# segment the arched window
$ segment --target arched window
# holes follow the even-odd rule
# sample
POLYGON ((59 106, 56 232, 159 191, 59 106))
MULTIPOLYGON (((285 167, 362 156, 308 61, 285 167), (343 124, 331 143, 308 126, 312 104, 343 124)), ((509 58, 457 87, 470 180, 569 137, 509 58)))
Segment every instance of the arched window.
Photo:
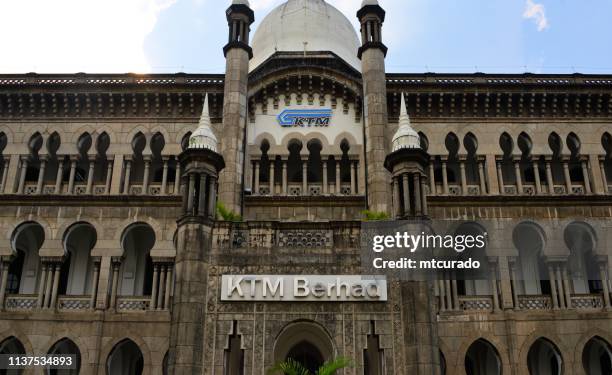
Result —
MULTIPOLYGON (((463 141, 464 145, 467 152, 465 163, 466 176, 466 180, 469 185, 478 184, 480 183, 479 175, 478 158, 477 152, 478 150, 478 141, 476 137, 473 133, 470 132, 466 134, 463 141)), ((468 194, 465 191, 464 194, 468 194)))
POLYGON ((606 186, 604 186, 604 191, 608 194, 610 190, 609 186, 612 185, 612 136, 609 132, 605 132, 602 137, 601 142, 603 147, 605 151, 605 156, 603 162, 603 169, 605 174, 606 180, 606 186))
POLYGON ((303 147, 302 142, 296 139, 294 139, 289 142, 288 147, 289 154, 288 163, 288 182, 293 183, 302 182, 303 172, 302 168, 301 151, 303 147))
POLYGON ((165 147, 165 140, 163 135, 158 132, 151 137, 150 147, 152 155, 151 165, 152 177, 152 181, 156 183, 161 183, 163 176, 163 166, 164 164, 162 156, 162 152, 165 147))
POLYGON ((581 144, 580 140, 576 134, 572 132, 567 137, 567 145, 570 152, 570 159, 569 164, 570 174, 570 178, 572 182, 576 182, 583 183, 585 180, 582 169, 580 152, 581 148, 581 144))
POLYGON ((550 295, 551 291, 550 280, 548 280, 548 273, 544 258, 542 253, 545 245, 545 239, 544 234, 540 227, 533 223, 525 222, 516 226, 513 232, 513 242, 515 247, 519 253, 518 261, 515 270, 518 280, 515 280, 515 286, 517 289, 517 294, 534 295, 550 295))
POLYGON ((87 182, 88 178, 88 172, 90 167, 89 158, 88 154, 92 146, 93 141, 91 135, 86 132, 80 136, 77 142, 78 158, 75 176, 75 182, 87 182))
POLYGON ((429 141, 427 137, 423 132, 420 132, 418 133, 420 141, 420 146, 423 150, 427 152, 429 148, 429 141))
POLYGON ((313 183, 319 183, 323 181, 322 174, 323 173, 322 168, 321 152, 322 148, 321 142, 316 139, 312 139, 307 144, 307 148, 309 152, 308 163, 308 182, 313 183))
POLYGON ((531 347, 528 353, 528 368, 531 375, 562 375, 563 361, 560 352, 554 344, 548 340, 543 338, 538 338, 531 347))
MULTIPOLYGON (((64 163, 64 158, 57 155, 57 153, 61 145, 61 137, 57 132, 53 132, 47 140, 47 145, 46 145, 48 154, 46 163, 46 167, 45 172, 44 181, 51 185, 55 184, 60 163, 64 163)), ((67 166, 63 166, 64 168, 67 166)))
MULTIPOLYGON (((9 337, 0 343, 0 355, 25 355, 26 353, 25 349, 23 345, 17 338, 13 337, 9 337)), ((0 370, 0 374, 5 375, 20 375, 25 372, 22 370, 0 370)))
POLYGON ((85 295, 91 292, 93 282, 93 262, 91 256, 91 251, 95 245, 97 240, 97 233, 92 225, 85 223, 79 223, 70 227, 67 231, 64 237, 64 244, 65 252, 69 255, 65 261, 62 270, 59 288, 58 290, 59 294, 74 295, 85 295))
POLYGON ((587 375, 612 374, 612 346, 602 338, 598 337, 594 337, 586 343, 582 356, 583 367, 587 375))
POLYGON ((447 373, 447 366, 446 359, 442 351, 440 349, 439 354, 440 370, 440 374, 442 375, 446 375, 447 373))
POLYGON ((1 195, 4 191, 6 176, 8 169, 8 161, 3 154, 4 151, 8 143, 8 138, 4 132, 0 132, 0 193, 1 195))
POLYGON ((80 373, 81 361, 81 354, 79 349, 75 343, 71 340, 67 338, 64 338, 55 343, 49 350, 48 355, 70 355, 74 356, 74 364, 73 369, 60 369, 62 370, 54 369, 48 370, 47 375, 77 375, 80 373))
POLYGON ((141 223, 137 223, 132 225, 125 230, 121 240, 121 245, 124 252, 124 257, 120 267, 119 285, 120 295, 125 296, 147 296, 151 294, 153 278, 153 271, 152 260, 150 256, 150 251, 153 247, 156 239, 153 229, 147 224, 141 223))
POLYGON ((452 184, 453 183, 459 183, 459 164, 458 153, 460 145, 458 137, 452 132, 446 136, 445 143, 446 148, 448 152, 447 170, 448 182, 452 184))
POLYGON ((94 182, 102 184, 106 183, 106 181, 109 164, 107 152, 110 147, 110 139, 109 135, 105 131, 97 137, 96 144, 96 166, 94 169, 94 182))
POLYGON ((466 354, 465 361, 465 370, 467 375, 501 375, 501 360, 497 351, 493 345, 484 339, 479 339, 470 346, 466 354))
MULTIPOLYGON (((521 152, 520 167, 523 182, 529 184, 535 184, 536 181, 533 163, 533 154, 532 156, 533 143, 530 137, 527 133, 523 132, 518 136, 517 143, 518 148, 521 152)), ((546 181, 545 168, 545 164, 539 165, 538 163, 540 181, 546 181)), ((537 160, 535 161, 539 162, 541 161, 537 160)))
POLYGON ((7 288, 7 293, 18 294, 36 294, 39 284, 39 275, 41 271, 40 260, 38 253, 44 241, 44 230, 38 223, 32 222, 21 224, 14 232, 12 238, 12 243, 13 249, 17 252, 17 256, 13 261, 9 269, 7 288))
POLYGON ((341 183, 351 183, 351 162, 349 152, 351 148, 349 142, 344 138, 340 145, 342 153, 340 170, 341 172, 341 183))
POLYGON ((572 281, 574 293, 580 294, 599 293, 603 292, 603 287, 594 253, 596 243, 596 239, 594 231, 588 224, 576 222, 568 225, 564 232, 564 237, 566 245, 570 251, 570 255, 568 259, 568 268, 569 276, 572 281))
MULTIPOLYGON (((563 142, 561 138, 557 133, 554 132, 549 135, 548 142, 550 148, 552 153, 551 171, 552 171, 553 182, 555 185, 560 184, 564 185, 564 173, 563 169, 562 160, 563 142)), ((549 190, 554 192, 554 187, 549 190)))
POLYGON ((126 339, 117 344, 110 353, 106 361, 107 375, 140 375, 143 373, 144 361, 142 353, 138 346, 133 341, 126 339))
POLYGON ((503 182, 504 186, 499 187, 506 194, 505 186, 510 185, 516 185, 516 176, 514 167, 513 163, 514 151, 514 142, 512 138, 508 133, 504 132, 500 137, 499 141, 502 152, 501 166, 503 182))
POLYGON ((43 145, 43 138, 40 133, 36 132, 30 139, 28 143, 29 155, 25 178, 25 182, 37 182, 39 177, 40 163, 39 153, 43 145))
POLYGON ((132 141, 132 150, 133 150, 131 166, 130 177, 130 185, 135 184, 137 185, 143 183, 144 171, 144 165, 143 152, 145 148, 147 143, 146 138, 140 131, 134 137, 132 141))

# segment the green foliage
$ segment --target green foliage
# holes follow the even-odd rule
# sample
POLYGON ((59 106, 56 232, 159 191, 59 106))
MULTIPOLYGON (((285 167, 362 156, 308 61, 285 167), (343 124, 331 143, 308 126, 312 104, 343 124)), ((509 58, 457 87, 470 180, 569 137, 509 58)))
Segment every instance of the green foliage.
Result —
POLYGON ((217 204, 217 216, 222 218, 224 221, 233 222, 240 222, 242 221, 242 217, 234 212, 226 208, 223 203, 219 202, 217 204))
POLYGON ((348 358, 340 357, 336 359, 325 363, 313 374, 300 363, 290 358, 283 362, 279 363, 269 370, 268 374, 300 375, 334 375, 339 370, 351 366, 351 362, 348 358))
POLYGON ((361 212, 365 216, 365 221, 380 221, 389 220, 390 216, 385 212, 378 212, 374 211, 366 210, 361 212))

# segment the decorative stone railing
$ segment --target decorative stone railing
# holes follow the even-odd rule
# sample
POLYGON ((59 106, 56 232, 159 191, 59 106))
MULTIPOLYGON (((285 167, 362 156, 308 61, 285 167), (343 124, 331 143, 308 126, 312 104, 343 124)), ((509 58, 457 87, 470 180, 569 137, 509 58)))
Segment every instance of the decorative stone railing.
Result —
POLYGON ((143 296, 133 297, 123 296, 117 298, 116 305, 116 310, 120 312, 141 312, 148 311, 149 309, 151 297, 149 296, 143 296))
POLYGON ((282 192, 282 186, 277 184, 274 187, 274 191, 270 191, 270 185, 266 182, 261 182, 258 191, 255 192, 255 195, 262 196, 311 196, 315 197, 320 196, 351 196, 352 195, 351 185, 346 183, 341 184, 339 192, 337 194, 335 183, 329 185, 326 193, 325 194, 323 184, 319 183, 310 183, 306 185, 307 190, 304 192, 302 183, 289 183, 287 186, 287 192, 286 194, 282 192))
POLYGON ((459 296, 459 309, 466 312, 493 312, 493 296, 459 296))
POLYGON ((604 301, 602 295, 571 295, 571 307, 575 309, 584 310, 599 310, 604 308, 604 301))
POLYGON ((522 296, 518 296, 519 309, 524 310, 551 310, 553 306, 552 305, 552 300, 550 296, 546 295, 524 295, 522 296))
POLYGON ((572 185, 571 188, 571 194, 574 195, 585 195, 585 189, 584 185, 572 185))
POLYGON ((80 311, 87 310, 91 309, 91 296, 60 296, 58 299, 57 309, 60 311, 80 311))
POLYGON ((16 310, 20 311, 27 310, 33 310, 37 308, 37 304, 38 296, 36 295, 8 295, 5 300, 5 308, 8 310, 16 310))

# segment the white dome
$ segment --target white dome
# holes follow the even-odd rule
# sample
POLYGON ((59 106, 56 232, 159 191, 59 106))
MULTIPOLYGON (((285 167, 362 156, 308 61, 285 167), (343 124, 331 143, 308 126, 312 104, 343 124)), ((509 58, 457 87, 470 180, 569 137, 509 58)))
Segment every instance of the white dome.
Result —
POLYGON ((361 63, 357 56, 360 45, 358 35, 353 26, 344 14, 323 0, 290 0, 271 11, 263 20, 255 32, 252 42, 254 56, 250 63, 250 70, 252 71, 264 62, 277 51, 287 52, 320 51, 328 51, 333 52, 358 71, 361 71, 361 63))

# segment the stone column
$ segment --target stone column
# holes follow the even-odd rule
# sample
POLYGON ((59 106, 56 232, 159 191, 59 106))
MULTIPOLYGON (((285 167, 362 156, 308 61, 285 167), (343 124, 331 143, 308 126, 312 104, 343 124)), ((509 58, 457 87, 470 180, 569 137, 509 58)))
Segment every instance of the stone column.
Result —
POLYGON ((255 165, 254 184, 254 195, 259 195, 260 193, 260 165, 259 161, 255 161, 254 163, 255 165))
POLYGON ((23 194, 24 190, 26 174, 28 166, 28 156, 22 156, 21 160, 20 175, 18 187, 17 194, 23 194))
POLYGON ((125 168, 123 192, 124 195, 129 195, 130 191, 130 187, 131 169, 131 165, 132 161, 131 156, 126 156, 125 159, 125 168))
POLYGON ((497 283, 497 275, 496 268, 495 264, 491 264, 491 284, 493 299, 493 310, 494 312, 498 312, 500 310, 498 286, 497 283))
POLYGON ((340 195, 341 193, 341 156, 336 156, 335 159, 336 176, 335 191, 336 195, 340 195))
POLYGON ((163 310, 164 308, 163 304, 164 300, 164 296, 167 291, 165 287, 166 285, 167 266, 165 265, 160 265, 160 269, 159 282, 158 292, 156 308, 158 310, 163 310))
POLYGON ((442 312, 446 311, 447 310, 446 305, 446 299, 445 286, 444 279, 443 281, 442 279, 438 281, 439 287, 440 310, 442 312))
POLYGON ((557 288, 555 276, 554 271, 554 267, 552 264, 548 264, 548 270, 551 289, 551 296, 553 304, 553 309, 558 311, 559 307, 557 292, 557 288))
POLYGON ((548 190, 549 195, 555 195, 554 185, 554 181, 552 173, 552 160, 548 157, 545 162, 546 164, 546 175, 548 187, 549 192, 548 190))
POLYGON ((160 192, 162 196, 167 194, 167 188, 168 170, 169 164, 168 166, 169 161, 169 157, 165 156, 162 158, 163 162, 162 180, 161 191, 162 192, 160 192))
POLYGON ((96 304, 98 289, 99 280, 100 266, 100 262, 98 261, 94 261, 93 264, 94 267, 93 272, 92 286, 91 290, 90 303, 90 309, 95 310, 96 308, 96 304))
POLYGON ((188 182, 187 191, 185 192, 187 195, 187 210, 190 215, 193 214, 194 210, 194 198, 195 190, 195 177, 192 173, 191 175, 190 173, 188 182))
POLYGON ((413 183, 415 202, 415 216, 420 216, 422 215, 421 194, 421 188, 420 177, 418 173, 414 173, 416 174, 413 174, 413 183))
POLYGON ((157 299, 159 280, 159 270, 160 266, 157 262, 153 266, 153 273, 152 294, 150 300, 150 304, 149 309, 152 310, 156 310, 157 308, 157 299))
POLYGON ((427 198, 426 183, 425 179, 421 176, 421 191, 420 189, 421 195, 421 199, 422 215, 424 216, 428 216, 428 203, 427 198))
POLYGON ((599 264, 599 273, 603 288, 604 305, 605 309, 610 309, 611 305, 610 296, 610 290, 608 286, 608 279, 606 273, 606 264, 602 262, 600 263, 599 264))
POLYGON ((2 259, 2 261, 0 265, 1 266, 1 270, 0 293, 0 311, 4 310, 5 306, 5 293, 7 286, 7 281, 9 269, 9 262, 2 259))
POLYGON ((205 173, 201 173, 200 176, 199 190, 198 205, 197 209, 198 215, 202 216, 206 216, 206 212, 208 207, 209 202, 207 199, 207 176, 205 173))
POLYGON ((407 216, 410 215, 411 211, 410 203, 409 184, 409 176, 407 173, 402 175, 403 181, 403 198, 404 202, 403 207, 403 216, 407 216))
POLYGON ((77 156, 70 156, 70 172, 69 177, 68 194, 70 195, 74 194, 74 187, 76 171, 77 163, 77 156))
POLYGON ((460 169, 461 187, 462 195, 467 195, 467 182, 466 171, 465 160, 462 158, 460 161, 460 169))
POLYGON ((270 163, 269 180, 269 185, 270 195, 274 196, 275 194, 275 160, 270 159, 270 163))
POLYGON ((168 264, 167 268, 166 283, 165 289, 164 304, 164 309, 169 310, 170 308, 170 302, 171 290, 173 282, 173 266, 168 264))
POLYGON ((144 195, 148 195, 149 193, 150 168, 152 160, 151 161, 151 156, 143 156, 144 165, 144 169, 142 185, 142 190, 141 194, 144 195))
MULTIPOLYGON (((561 275, 561 272, 560 267, 557 263, 556 268, 556 275, 555 277, 557 281, 559 288, 558 295, 560 308, 564 309, 566 308, 565 297, 565 290, 563 284, 563 279, 561 275)), ((571 302, 568 298, 567 303, 571 305, 571 302)))
POLYGON ((214 220, 216 217, 216 210, 217 186, 216 182, 214 178, 209 178, 208 181, 209 185, 208 206, 208 215, 209 219, 214 220))
POLYGON ((562 265, 562 270, 563 284, 565 293, 565 297, 568 302, 567 301, 567 305, 568 310, 573 308, 571 302, 571 285, 567 271, 567 267, 565 263, 563 264, 562 265))
POLYGON ((599 161, 600 165, 600 169, 602 178, 602 184, 603 186, 602 193, 605 195, 609 194, 609 191, 607 177, 605 168, 605 164, 603 160, 601 160, 599 161))
POLYGON ((6 186, 9 168, 9 161, 7 160, 2 160, 2 170, 3 172, 0 181, 0 194, 4 193, 6 186))
POLYGON ((91 195, 93 190, 93 183, 95 167, 95 158, 92 159, 94 160, 90 159, 89 164, 88 176, 87 180, 86 193, 87 195, 91 195))
POLYGON ((62 192, 63 168, 64 170, 64 158, 59 156, 58 157, 58 169, 56 177, 55 188, 55 194, 60 195, 62 192))
POLYGON ((590 172, 592 193, 596 195, 607 194, 607 186, 602 186, 602 174, 606 174, 601 168, 600 160, 598 154, 589 154, 588 157, 589 168, 590 172))
POLYGON ((393 180, 393 201, 395 216, 395 218, 400 218, 402 215, 401 199, 400 194, 401 196, 400 189, 400 180, 399 182, 400 177, 394 175, 393 180))
POLYGON ((43 303, 44 309, 48 309, 50 306, 51 297, 53 281, 54 271, 54 265, 52 264, 48 264, 47 271, 47 279, 45 285, 45 290, 44 301, 43 303))
POLYGON ((429 168, 429 176, 430 190, 430 194, 433 196, 437 195, 435 177, 435 171, 434 164, 435 160, 433 157, 430 161, 429 168))
POLYGON ((590 181, 590 175, 588 166, 587 161, 582 161, 581 163, 582 171, 584 178, 585 195, 586 194, 591 196, 592 192, 590 181))
POLYGON ((305 196, 309 195, 308 190, 308 183, 307 164, 307 160, 302 160, 302 195, 305 196))
POLYGON ((329 193, 329 189, 328 172, 328 160, 324 160, 322 164, 323 164, 323 194, 326 195, 329 193))
POLYGON ((513 302, 514 310, 520 310, 520 302, 518 296, 517 287, 518 289, 518 283, 516 271, 516 261, 513 261, 510 265, 511 277, 512 283, 511 281, 513 302))
POLYGON ((480 187, 480 194, 482 195, 486 195, 488 194, 485 174, 484 161, 480 160, 479 162, 478 160, 479 177, 480 187))
POLYGON ((514 160, 515 173, 516 179, 517 195, 523 195, 523 188, 522 175, 520 165, 520 160, 516 159, 518 160, 514 160))
POLYGON ((47 158, 46 156, 41 156, 40 159, 40 166, 37 184, 36 194, 40 195, 41 194, 43 193, 43 188, 45 172, 46 168, 47 158))
POLYGON ((569 164, 567 160, 563 160, 563 168, 565 181, 566 187, 566 194, 568 195, 572 194, 572 183, 569 168, 569 164))
POLYGON ((109 308, 116 311, 116 304, 118 288, 119 276, 120 260, 116 258, 112 258, 112 271, 111 292, 109 308))
POLYGON ((538 195, 542 194, 542 189, 540 176, 539 169, 539 164, 538 160, 534 160, 533 162, 534 178, 535 176, 536 192, 535 190, 536 195, 538 195))
POLYGON ((442 167, 443 187, 443 194, 445 195, 449 195, 448 177, 447 162, 448 161, 444 160, 442 162, 442 167))
POLYGON ((355 195, 357 194, 356 185, 356 169, 355 171, 356 166, 356 162, 352 161, 351 161, 349 165, 350 165, 351 179, 351 195, 355 195))
POLYGON ((181 194, 180 190, 181 172, 181 166, 179 162, 177 161, 176 165, 175 178, 174 190, 173 194, 175 195, 179 195, 181 194))
POLYGON ((503 164, 503 160, 497 160, 496 162, 497 174, 497 178, 499 186, 500 194, 505 195, 505 187, 503 175, 503 170, 502 168, 503 164))
POLYGON ((37 305, 39 309, 43 309, 44 307, 44 299, 46 286, 47 274, 48 270, 47 265, 47 263, 42 263, 41 266, 42 270, 41 271, 39 282, 38 291, 38 298, 37 305))
MULTIPOLYGON (((15 181, 17 180, 20 166, 20 155, 12 154, 8 163, 8 171, 6 177, 5 176, 4 191, 2 191, 6 194, 11 194, 15 193, 15 189, 16 185, 15 181)), ((5 166, 6 169, 6 163, 5 166)))
POLYGON ((111 192, 111 184, 113 172, 113 166, 114 158, 110 157, 107 162, 107 170, 105 182, 105 194, 110 196, 111 192))
POLYGON ((55 266, 54 274, 53 279, 53 283, 52 294, 49 308, 53 309, 57 308, 58 292, 59 283, 61 268, 61 264, 57 263, 55 266))

